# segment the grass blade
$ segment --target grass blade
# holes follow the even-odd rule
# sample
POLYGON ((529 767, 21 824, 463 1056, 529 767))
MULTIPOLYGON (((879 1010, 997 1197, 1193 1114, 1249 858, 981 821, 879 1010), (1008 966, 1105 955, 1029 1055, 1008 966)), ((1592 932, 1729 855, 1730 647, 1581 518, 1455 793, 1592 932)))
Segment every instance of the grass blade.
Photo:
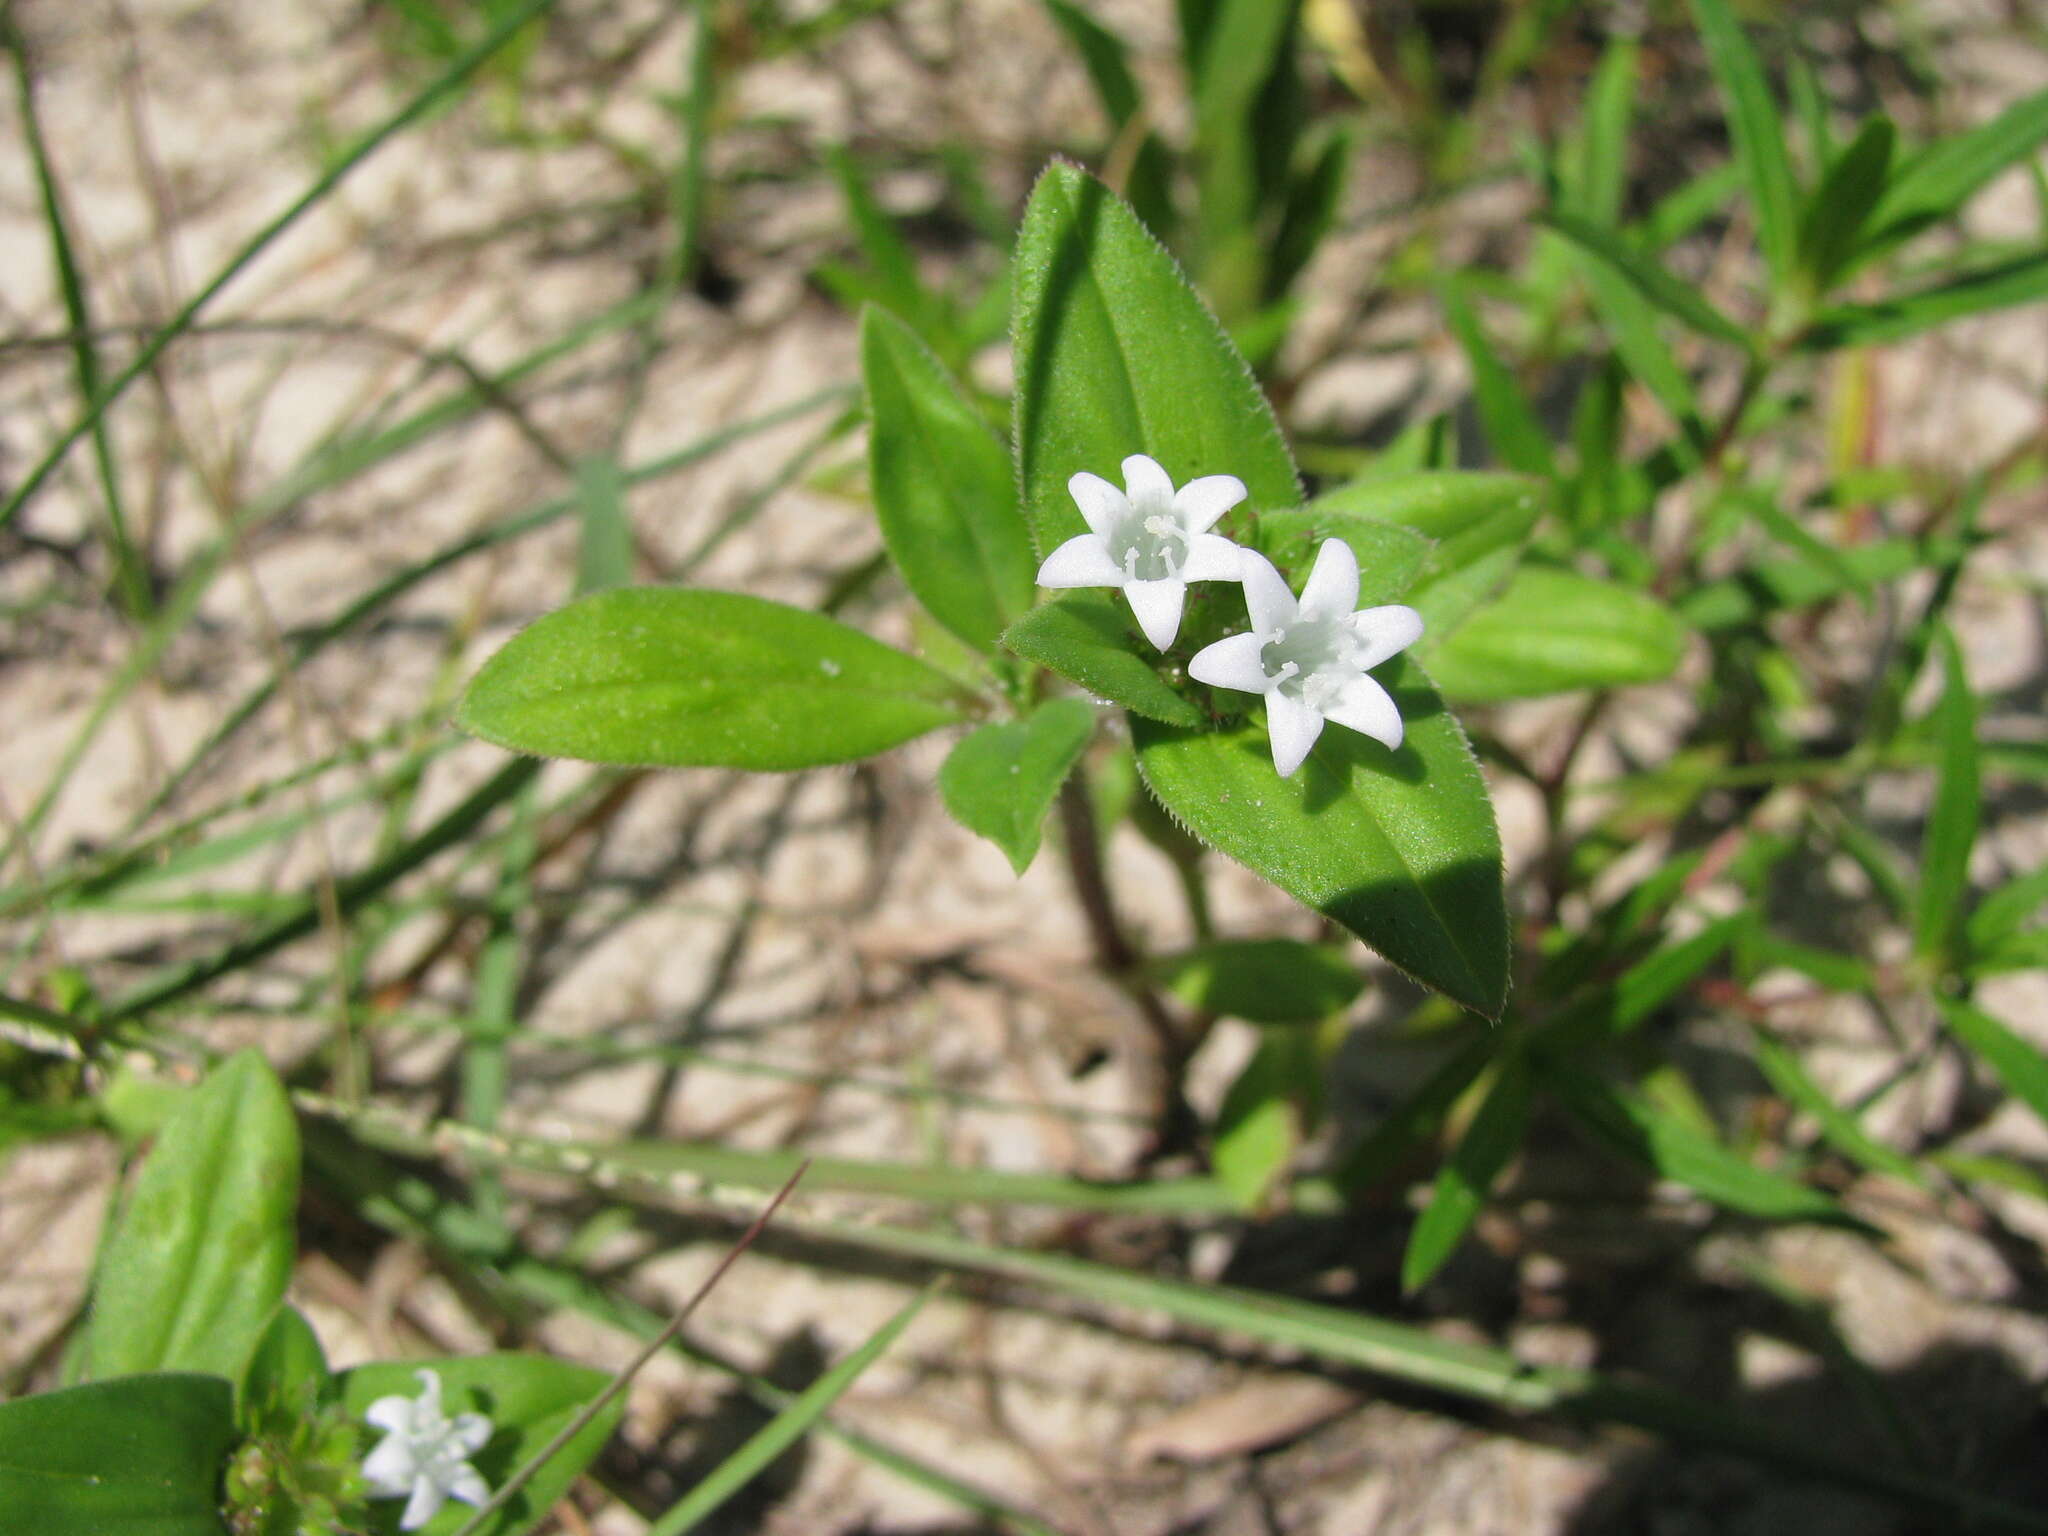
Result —
POLYGON ((1701 296, 1697 288, 1673 276, 1656 258, 1634 247, 1620 235, 1569 210, 1558 207, 1541 214, 1540 221, 1575 243, 1580 249, 1624 279, 1649 302, 1702 334, 1742 348, 1746 352, 1753 350, 1750 334, 1701 296))
POLYGON ((1797 187, 1787 151, 1785 127, 1758 58, 1726 0, 1692 0, 1692 10, 1726 106, 1730 136, 1753 203, 1759 239, 1777 289, 1781 291, 1794 275, 1797 252, 1797 187))
POLYGON ((1402 1292, 1411 1294, 1433 1277, 1463 1239, 1496 1178, 1520 1146, 1528 1122, 1531 1096, 1531 1074, 1527 1055, 1521 1050, 1509 1051, 1463 1136, 1438 1176, 1430 1202, 1413 1229, 1403 1257, 1401 1272, 1402 1292))
POLYGON ((1989 1067, 2008 1091, 2028 1105, 2044 1122, 2048 1122, 2048 1057, 2000 1020, 1966 1000, 1943 1000, 1939 1005, 1952 1031, 1989 1067))
POLYGON ((1844 306, 1825 311, 1797 339, 1798 346, 1810 350, 1827 350, 1895 341, 1961 318, 2048 298, 2048 252, 2018 257, 1867 304, 1844 306))
MULTIPOLYGON (((99 395, 101 376, 90 308, 83 279, 70 238, 66 215, 36 106, 32 74, 23 40, 6 19, 0 19, 0 43, 8 47, 14 58, 18 103, 24 135, 34 166, 68 324, 72 334, 74 368, 83 407, 89 410, 99 395)), ((92 424, 94 462, 104 498, 116 590, 130 616, 146 617, 152 603, 147 565, 129 533, 109 425, 101 418, 92 424)))
POLYGON ((1489 444, 1503 464, 1524 473, 1556 479, 1557 467, 1547 434, 1521 388, 1482 329, 1469 300, 1467 285, 1454 280, 1443 292, 1446 315, 1472 370, 1476 406, 1489 444))
POLYGON ((1980 772, 1975 739, 1976 706, 1953 635, 1945 628, 1939 632, 1945 688, 1932 716, 1940 757, 1934 801, 1922 844, 1919 883, 1914 906, 1915 950, 1920 956, 1946 962, 1952 959, 1968 882, 1968 864, 1980 818, 1980 772))
POLYGON ((811 1429, 815 1423, 906 1330, 938 1287, 937 1281, 904 1306, 868 1340, 825 1373, 649 1527, 647 1536, 679 1536, 694 1528, 811 1429))

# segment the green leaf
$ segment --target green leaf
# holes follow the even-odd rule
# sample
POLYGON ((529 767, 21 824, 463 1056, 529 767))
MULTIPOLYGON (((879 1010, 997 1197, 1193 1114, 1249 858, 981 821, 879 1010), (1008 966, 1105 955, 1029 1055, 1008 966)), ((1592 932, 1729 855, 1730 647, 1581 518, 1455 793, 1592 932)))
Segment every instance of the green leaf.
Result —
POLYGON ((223 1466, 237 1439, 228 1382, 216 1376, 183 1373, 138 1375, 0 1403, 0 1507, 8 1530, 47 1536, 225 1536, 217 1501, 223 1466))
POLYGON ((875 300, 917 326, 921 334, 929 336, 939 318, 940 302, 926 287, 918 271, 915 256, 893 220, 874 197, 853 158, 844 147, 834 146, 826 151, 827 164, 840 185, 855 236, 869 267, 867 287, 875 300))
POLYGON ((1007 449, 913 331, 888 312, 869 306, 861 315, 860 347, 870 422, 869 457, 872 490, 886 545, 914 595, 947 629, 981 651, 991 652, 1003 627, 1030 608, 1035 596, 1033 552, 1018 505, 1015 478, 1007 449))
POLYGON ((2031 155, 2048 137, 2048 90, 2017 101, 1991 121, 1969 131, 1941 139, 1901 166, 1883 195, 1870 222, 1884 244, 1895 244, 1955 211, 1992 178, 2031 155))
POLYGON ((1911 1159, 1871 1137, 1852 1111, 1839 1106, 1811 1077, 1796 1055, 1761 1029, 1754 1035, 1758 1065, 1777 1092, 1792 1104, 1813 1116, 1827 1142, 1857 1164, 1919 1186, 1925 1183, 1924 1175, 1911 1159))
MULTIPOLYGON (((1109 598, 1090 591, 1071 592, 1028 613, 1004 633, 1001 644, 1018 656, 1047 667, 1099 697, 1141 715, 1169 724, 1192 727, 1202 724, 1205 714, 1164 680, 1154 665, 1137 652, 1141 644, 1132 615, 1120 598, 1109 598)), ((1190 605, 1199 600, 1199 588, 1190 593, 1190 605)))
POLYGON ((1297 774, 1283 781, 1273 769, 1264 725, 1254 721, 1208 733, 1132 721, 1141 772, 1159 801, 1195 835, 1359 936, 1389 961, 1475 1011, 1498 1018, 1507 990, 1508 936, 1499 840, 1489 799, 1463 734, 1417 666, 1400 657, 1379 672, 1406 721, 1406 740, 1395 754, 1342 726, 1327 728, 1297 774))
POLYGON ((1856 1225, 1831 1198, 1796 1180, 1754 1165, 1676 1117, 1609 1083, 1553 1059, 1543 1063, 1543 1081, 1592 1136, 1619 1154, 1730 1209, 1766 1219, 1803 1220, 1856 1225))
MULTIPOLYGON (((359 1423, 372 1403, 386 1396, 419 1397, 415 1371, 431 1368, 441 1380, 445 1413, 481 1412, 491 1421, 492 1438, 469 1459, 495 1491, 609 1384, 605 1373, 531 1354, 503 1353, 472 1356, 385 1361, 359 1366, 340 1375, 339 1394, 348 1415, 359 1423)), ((567 1490, 574 1477, 595 1458, 619 1422, 626 1401, 622 1393, 581 1430, 504 1506, 484 1523, 477 1536, 514 1536, 533 1527, 567 1490)), ((396 1534, 403 1500, 372 1500, 370 1529, 379 1536, 396 1534)), ((445 1536, 462 1525, 474 1511, 453 1501, 421 1529, 428 1536, 445 1536)), ((364 1429, 366 1453, 376 1432, 364 1429)))
POLYGON ((1633 245, 1625 237, 1562 207, 1540 214, 1540 221, 1572 242, 1586 258, 1627 283, 1646 301, 1706 336, 1738 346, 1746 352, 1754 350, 1750 333, 1704 299, 1697 286, 1672 275, 1654 255, 1633 245))
POLYGON ((1150 967, 1156 982, 1191 1006, 1205 1012, 1265 1024, 1292 1024, 1317 1022, 1347 1007, 1364 987, 1364 978, 1342 953, 1330 946, 1279 939, 1210 942, 1181 953, 1156 959, 1150 967))
POLYGON ((595 456, 581 460, 576 466, 576 490, 580 513, 578 569, 576 590, 579 595, 631 583, 634 551, 624 496, 625 482, 617 459, 607 456, 595 456))
POLYGON ((1211 1158, 1217 1178, 1243 1209, 1255 1211, 1263 1205, 1300 1146, 1304 1130, 1299 1102, 1305 1079, 1314 1083, 1314 1058, 1303 1059, 1304 1032, 1292 1031, 1267 1034, 1227 1091, 1218 1111, 1211 1158))
MULTIPOLYGON (((1129 59, 1126 42, 1072 0, 1042 0, 1046 10, 1077 52, 1114 131, 1121 135, 1143 107, 1143 96, 1129 59)), ((1171 193, 1172 166, 1167 150, 1156 134, 1147 130, 1133 154, 1124 187, 1131 206, 1146 228, 1162 239, 1171 239, 1176 222, 1171 193)))
POLYGON ((676 1536, 693 1529, 800 1439, 902 1335, 937 1288, 936 1282, 904 1306, 857 1349, 831 1367, 646 1529, 648 1536, 676 1536))
POLYGON ((1281 192, 1300 131, 1300 88, 1294 57, 1294 34, 1300 0, 1212 0, 1198 39, 1190 35, 1187 54, 1194 119, 1197 213, 1195 237, 1196 266, 1204 287, 1222 314, 1236 321, 1252 311, 1262 287, 1269 252, 1267 214, 1281 192))
POLYGON ((1848 305, 1827 310, 1798 338, 1800 346, 1817 351, 1895 341, 1961 318, 2048 298, 2048 252, 2015 258, 1867 304, 1848 305))
POLYGON ((1968 888, 1968 861, 1976 839, 1980 813, 1980 779, 1976 740, 1976 705, 1954 637, 1945 627, 1939 633, 1945 685, 1933 719, 1940 756, 1934 801, 1921 847, 1920 878, 1914 906, 1915 951, 1921 956, 1946 961, 1952 959, 1968 888))
POLYGON ((1726 0, 1692 0, 1692 8, 1727 110, 1736 161, 1741 166, 1755 213, 1759 238, 1775 281, 1782 286, 1795 271, 1797 235, 1797 188, 1787 152, 1787 133, 1757 57, 1726 0))
POLYGON ((1489 445, 1500 462, 1525 474, 1554 479, 1558 471, 1549 438, 1522 389, 1482 329, 1468 297, 1469 283, 1455 280, 1445 288, 1443 299, 1447 318, 1472 370, 1475 404, 1489 445))
POLYGON ((1851 144, 1834 160, 1808 202, 1800 225, 1799 261, 1816 295, 1825 292, 1848 267, 1857 250, 1859 239, 1887 186, 1896 136, 1890 119, 1878 115, 1866 121, 1851 144))
POLYGON ((1730 577, 1698 585, 1677 600, 1677 610, 1684 622, 1710 632, 1730 630, 1751 624, 1773 612, 1803 608, 1875 583, 1896 579, 1923 567, 1944 565, 1958 557, 1961 546, 1948 539, 1887 539, 1840 549, 1837 561, 1777 561, 1758 563, 1730 577))
POLYGON ((2048 1056, 2001 1021, 1970 1002, 1938 998, 1939 1006, 1952 1032, 1991 1069, 2008 1092, 2029 1106, 2044 1122, 2048 1122, 2048 1056))
POLYGON ((1206 474, 1234 474, 1248 487, 1249 501, 1226 518, 1225 530, 1257 513, 1297 506, 1301 499, 1294 469, 1270 409, 1239 354, 1163 249, 1106 188, 1071 165, 1055 164, 1040 178, 1024 216, 1016 249, 1015 296, 1016 447, 1025 507, 1041 554, 1087 529, 1066 487, 1071 476, 1083 470, 1117 481, 1124 457, 1141 452, 1160 462, 1177 485, 1206 474))
POLYGON ((1079 699, 1053 699, 1041 704, 1023 720, 985 725, 959 741, 939 772, 938 786, 947 811, 964 826, 998 844, 1020 875, 1028 868, 1040 844, 1043 821, 1061 785, 1094 734, 1095 709, 1079 699))
POLYGON ((961 717, 957 686, 943 674, 824 616, 742 594, 683 588, 629 588, 588 596, 540 620, 512 639, 480 668, 460 703, 456 723, 472 734, 517 752, 642 767, 713 766, 761 770, 791 770, 866 758, 961 717))
POLYGON ((221 1064, 172 1113, 150 1153, 101 1253, 83 1364, 88 1379, 162 1370, 200 1371, 238 1380, 282 1296, 294 1261, 299 1158, 297 1125, 281 1085, 260 1053, 244 1049, 221 1064))
POLYGON ((322 1346, 307 1320, 294 1307, 280 1305, 252 1353, 238 1393, 238 1416, 246 1428, 254 1425, 269 1413, 308 1406, 325 1396, 331 1377, 322 1346))
POLYGON ((1595 308, 1628 372, 1654 395, 1684 431, 1673 449, 1688 466, 1701 463, 1706 456, 1707 436, 1692 383, 1659 332, 1655 309, 1623 275, 1606 263, 1579 250, 1576 261, 1595 308))
POLYGON ((1432 643, 1439 643, 1504 583, 1520 559, 1524 545, 1551 494, 1547 482, 1522 475, 1469 472, 1410 472, 1353 482, 1318 497, 1307 510, 1312 513, 1328 509, 1402 525, 1436 541, 1414 582, 1400 600, 1418 609, 1432 643))
POLYGON ((1451 569, 1525 536, 1541 514, 1550 491, 1540 478, 1510 473, 1424 470, 1354 481, 1319 495, 1306 511, 1339 513, 1407 528, 1437 543, 1427 566, 1432 573, 1451 569))
POLYGON ((1340 131, 1330 134, 1304 171, 1292 180, 1273 243, 1266 278, 1264 297, 1269 304, 1278 303, 1308 264, 1333 225, 1338 214, 1353 146, 1350 134, 1340 131))
POLYGON ((1338 537, 1352 548, 1360 573, 1359 607, 1393 603, 1402 600, 1431 557, 1430 541, 1390 522, 1377 521, 1337 511, 1319 501, 1304 509, 1275 513, 1260 520, 1257 546, 1281 572, 1297 584, 1305 578, 1325 540, 1338 537))
POLYGON ((1413 1293, 1434 1276, 1464 1237, 1492 1185, 1520 1145, 1528 1124, 1531 1095, 1531 1067, 1524 1051, 1509 1050, 1452 1155, 1439 1172, 1430 1201, 1413 1228, 1403 1257, 1401 1279, 1403 1292, 1413 1293))
POLYGON ((1970 915, 1966 924, 1966 935, 1973 950, 1987 948, 2013 935, 2048 902, 2048 864, 2018 876, 1985 897, 1970 915))
POLYGON ((1499 597, 1479 610, 1433 648, 1425 635, 1423 653, 1445 697, 1482 703, 1593 687, 1602 688, 1657 681, 1670 675, 1682 659, 1687 629, 1670 610, 1645 594, 1556 567, 1525 565, 1516 571, 1499 597))

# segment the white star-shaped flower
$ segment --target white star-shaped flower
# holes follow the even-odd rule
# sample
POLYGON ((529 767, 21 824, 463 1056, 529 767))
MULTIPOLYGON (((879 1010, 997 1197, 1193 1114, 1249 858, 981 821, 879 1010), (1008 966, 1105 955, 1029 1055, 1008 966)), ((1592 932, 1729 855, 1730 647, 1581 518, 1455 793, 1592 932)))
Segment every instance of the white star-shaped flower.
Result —
POLYGON ((363 1470, 371 1498, 408 1498, 400 1522, 401 1530, 414 1530, 430 1521, 450 1496, 474 1506, 485 1503, 491 1494, 486 1481, 467 1460, 490 1440, 493 1428, 485 1416, 471 1411, 448 1420, 442 1409, 439 1374, 426 1368, 414 1372, 422 1387, 418 1399, 395 1395, 374 1400, 365 1413, 366 1421, 387 1434, 365 1459, 363 1470))
POLYGON ((1147 639, 1161 652, 1171 646, 1177 634, 1189 581, 1238 580, 1238 545, 1207 530, 1247 494, 1244 483, 1232 475, 1198 477, 1176 491, 1167 472, 1149 456, 1135 454, 1123 460, 1124 491, 1091 472, 1076 473, 1068 487, 1091 531, 1066 541, 1047 556, 1036 577, 1040 586, 1056 588, 1111 586, 1122 588, 1147 639))
POLYGON ((1347 542, 1325 540, 1298 601, 1272 563, 1253 551, 1241 551, 1240 576, 1253 629, 1206 646, 1188 662, 1188 675, 1209 685, 1264 695, 1274 766, 1282 777, 1290 777, 1307 757, 1327 720, 1372 737, 1393 749, 1403 741, 1403 724, 1391 695, 1365 672, 1412 644, 1423 632, 1423 618, 1412 608, 1394 604, 1355 611, 1360 579, 1355 555, 1347 542))

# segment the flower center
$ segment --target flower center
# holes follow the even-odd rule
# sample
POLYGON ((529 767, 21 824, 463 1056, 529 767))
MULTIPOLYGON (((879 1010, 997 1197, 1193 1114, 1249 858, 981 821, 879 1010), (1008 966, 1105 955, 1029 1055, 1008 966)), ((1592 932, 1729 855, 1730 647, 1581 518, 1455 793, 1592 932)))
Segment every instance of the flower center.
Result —
POLYGON ((1340 620, 1299 620, 1273 630, 1261 650, 1261 663, 1268 677, 1274 679, 1280 691, 1296 698, 1319 713, 1335 705, 1345 684, 1363 669, 1357 661, 1363 649, 1348 625, 1340 620))
POLYGON ((1188 551, 1188 536, 1174 519, 1159 514, 1142 517, 1131 516, 1118 531, 1116 558, 1128 581, 1166 580, 1178 577, 1188 551))

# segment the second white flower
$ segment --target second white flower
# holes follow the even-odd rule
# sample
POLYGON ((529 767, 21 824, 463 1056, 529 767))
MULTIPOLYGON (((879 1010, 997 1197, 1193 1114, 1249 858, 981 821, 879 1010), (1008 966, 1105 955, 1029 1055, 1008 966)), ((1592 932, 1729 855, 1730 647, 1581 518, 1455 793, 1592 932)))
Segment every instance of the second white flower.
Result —
POLYGON ((1404 726, 1392 696, 1365 672, 1412 644, 1422 635, 1423 619, 1412 607, 1388 605, 1355 611, 1360 578, 1355 554, 1342 539, 1325 540, 1298 601, 1274 565, 1256 552, 1242 550, 1240 574, 1253 631, 1208 645, 1188 662, 1188 675, 1213 686, 1264 695, 1273 763, 1282 778, 1291 776, 1306 758, 1327 722, 1334 722, 1398 749, 1404 726))

